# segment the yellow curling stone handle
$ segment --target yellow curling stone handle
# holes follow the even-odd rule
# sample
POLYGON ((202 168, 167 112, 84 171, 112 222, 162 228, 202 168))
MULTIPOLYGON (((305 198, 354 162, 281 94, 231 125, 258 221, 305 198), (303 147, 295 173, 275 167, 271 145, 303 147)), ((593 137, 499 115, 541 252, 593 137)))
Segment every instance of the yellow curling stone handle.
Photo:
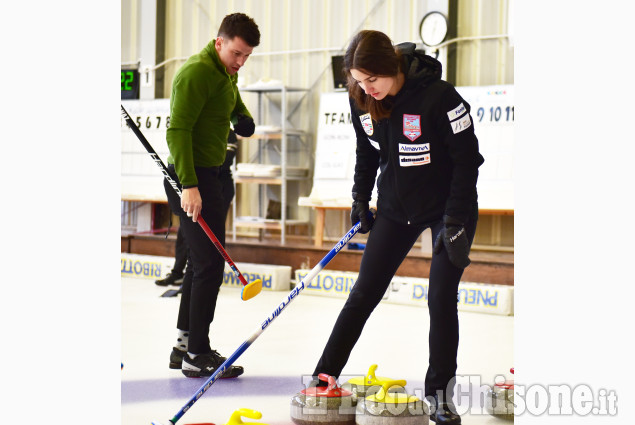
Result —
POLYGON ((391 381, 393 380, 391 378, 383 377, 378 377, 374 374, 378 366, 377 364, 370 365, 370 367, 366 376, 353 378, 347 382, 352 385, 371 386, 382 386, 384 382, 391 381))
POLYGON ((405 380, 391 380, 383 383, 382 387, 377 393, 370 396, 366 397, 366 400, 374 402, 397 404, 407 403, 419 401, 420 399, 413 395, 409 395, 404 393, 400 393, 388 392, 389 389, 394 386, 399 386, 403 387, 407 384, 405 380))
POLYGON ((261 412, 255 410, 244 408, 235 411, 231 416, 229 420, 225 425, 239 425, 243 424, 250 425, 266 425, 268 424, 257 422, 243 422, 241 417, 246 417, 252 419, 261 419, 262 417, 261 412))

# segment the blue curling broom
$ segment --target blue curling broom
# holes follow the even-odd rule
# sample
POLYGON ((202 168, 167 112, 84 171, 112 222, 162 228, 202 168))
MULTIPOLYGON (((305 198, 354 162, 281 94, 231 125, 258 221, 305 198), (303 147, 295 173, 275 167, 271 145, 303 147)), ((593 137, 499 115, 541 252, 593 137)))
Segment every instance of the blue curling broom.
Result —
MULTIPOLYGON (((258 327, 252 335, 232 354, 217 369, 176 414, 167 424, 175 424, 194 404, 222 375, 250 346, 260 335, 282 312, 300 293, 331 260, 361 228, 361 223, 357 222, 349 231, 309 273, 294 288, 287 296, 258 327)), ((161 422, 153 421, 151 425, 163 425, 161 422)))

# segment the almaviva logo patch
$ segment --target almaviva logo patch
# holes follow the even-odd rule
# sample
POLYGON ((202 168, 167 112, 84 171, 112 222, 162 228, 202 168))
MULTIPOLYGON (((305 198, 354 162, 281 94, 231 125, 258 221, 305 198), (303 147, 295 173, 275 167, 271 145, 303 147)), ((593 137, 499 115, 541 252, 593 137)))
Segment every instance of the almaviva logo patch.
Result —
POLYGON ((428 152, 430 149, 430 145, 429 143, 419 144, 405 144, 399 143, 399 153, 419 153, 428 152))

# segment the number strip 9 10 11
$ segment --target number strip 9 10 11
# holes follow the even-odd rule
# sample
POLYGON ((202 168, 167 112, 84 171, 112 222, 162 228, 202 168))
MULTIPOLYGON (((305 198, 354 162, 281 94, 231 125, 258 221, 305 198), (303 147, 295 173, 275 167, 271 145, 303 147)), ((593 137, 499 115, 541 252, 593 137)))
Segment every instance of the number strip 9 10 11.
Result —
POLYGON ((497 122, 514 122, 514 106, 492 106, 487 109, 483 107, 479 107, 476 114, 478 118, 479 123, 484 121, 494 123, 497 122))

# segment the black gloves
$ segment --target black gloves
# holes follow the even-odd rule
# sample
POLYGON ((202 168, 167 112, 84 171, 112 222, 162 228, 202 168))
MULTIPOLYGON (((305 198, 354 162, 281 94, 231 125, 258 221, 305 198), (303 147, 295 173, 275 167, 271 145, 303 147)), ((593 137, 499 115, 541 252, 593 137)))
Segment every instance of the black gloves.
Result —
POLYGON ((374 221, 374 215, 370 213, 369 206, 369 202, 365 201, 355 200, 352 205, 351 216, 351 222, 354 226, 357 222, 361 222, 361 227, 358 233, 364 234, 369 232, 373 225, 374 221))
POLYGON ((444 246, 452 264, 457 267, 462 269, 468 266, 471 262, 469 258, 470 244, 467 237, 463 223, 445 214, 444 219, 444 226, 438 235, 435 241, 433 250, 435 254, 439 254, 444 246))
POLYGON ((237 115, 237 122, 234 126, 234 130, 237 135, 244 137, 249 137, 253 135, 255 130, 255 124, 253 118, 242 114, 237 115))

